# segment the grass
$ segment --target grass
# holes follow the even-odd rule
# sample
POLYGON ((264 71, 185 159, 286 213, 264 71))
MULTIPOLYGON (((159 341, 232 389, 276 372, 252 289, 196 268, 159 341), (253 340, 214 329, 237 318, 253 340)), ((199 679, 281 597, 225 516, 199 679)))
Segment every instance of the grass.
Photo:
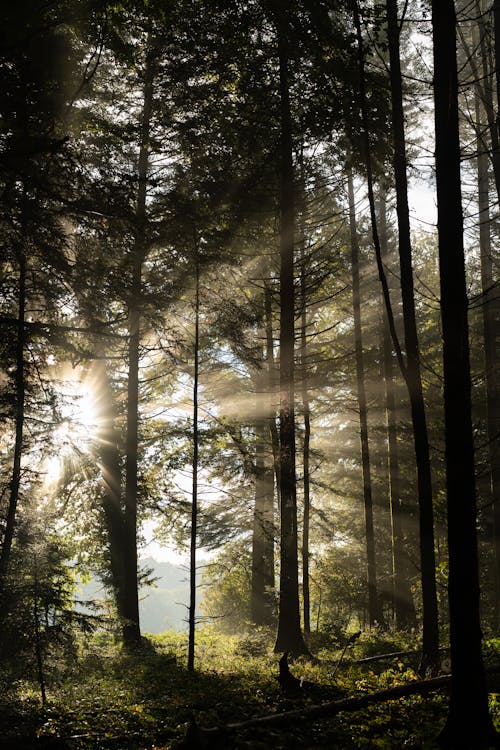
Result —
MULTIPOLYGON (((272 653, 272 635, 262 631, 246 637, 225 636, 208 626, 198 634, 196 673, 188 673, 185 668, 187 643, 183 634, 171 632, 149 638, 148 647, 137 656, 128 656, 115 649, 111 640, 105 636, 93 637, 80 646, 77 658, 64 659, 60 653, 47 660, 47 704, 42 706, 36 682, 28 677, 3 673, 0 703, 0 738, 5 748, 63 747, 71 750, 104 749, 145 749, 168 750, 181 747, 191 718, 200 726, 211 727, 298 707, 309 701, 293 701, 283 698, 277 681, 278 657, 272 653)), ((243 732, 230 738, 226 748, 312 748, 369 748, 434 750, 436 737, 445 720, 447 703, 445 693, 425 697, 415 696, 374 706, 359 712, 341 714, 330 720, 302 722, 282 728, 243 732)), ((398 650, 406 645, 400 642, 385 643, 382 633, 363 635, 349 653, 350 662, 337 672, 335 682, 348 695, 359 695, 415 679, 412 658, 374 664, 368 668, 355 664, 354 659, 374 652, 375 644, 379 652, 398 650)), ((332 674, 341 650, 316 638, 313 650, 320 658, 313 662, 296 662, 290 666, 296 675, 324 685, 332 683, 332 674)), ((500 729, 498 694, 490 697, 495 721, 500 729)), ((487 644, 491 655, 498 659, 498 641, 487 644)))

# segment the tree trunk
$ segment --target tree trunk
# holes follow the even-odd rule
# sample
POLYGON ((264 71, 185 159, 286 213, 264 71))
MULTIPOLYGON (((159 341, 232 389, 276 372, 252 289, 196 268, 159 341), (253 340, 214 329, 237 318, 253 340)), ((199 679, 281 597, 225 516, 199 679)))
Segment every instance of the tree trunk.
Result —
POLYGON ((197 538, 198 508, 198 462, 199 448, 198 415, 199 367, 199 315, 200 311, 199 266, 198 256, 196 257, 195 300, 195 327, 194 350, 193 395, 193 443, 192 466, 192 495, 191 518, 190 551, 190 597, 188 621, 188 654, 187 667, 189 671, 194 671, 195 641, 195 630, 196 622, 195 618, 196 604, 196 560, 197 538))
POLYGON ((118 616, 122 621, 126 616, 126 607, 124 599, 125 583, 125 573, 124 550, 125 544, 124 517, 122 505, 122 473, 120 463, 120 437, 115 425, 116 414, 114 396, 106 366, 104 348, 101 344, 97 352, 98 358, 93 365, 93 380, 95 384, 97 423, 98 427, 96 441, 102 478, 102 498, 101 502, 108 545, 108 557, 110 569, 110 577, 118 616))
POLYGON ((348 171, 348 189, 351 256, 352 284, 355 353, 356 365, 357 393, 359 412, 361 459, 362 465, 364 512, 365 518, 366 553, 368 596, 368 614, 370 627, 381 621, 377 588, 375 546, 373 518, 372 488, 371 484, 366 395, 365 390, 361 319, 359 264, 359 252, 356 221, 352 170, 348 171))
POLYGON ((294 242, 295 221, 292 128, 289 94, 287 41, 284 34, 285 20, 279 16, 277 23, 279 67, 280 113, 281 137, 280 147, 281 167, 280 181, 281 185, 280 268, 280 451, 281 533, 279 615, 275 651, 288 651, 295 655, 308 653, 300 627, 298 572, 298 546, 295 457, 294 374, 294 242))
POLYGON ((47 701, 46 694, 46 685, 42 642, 38 608, 39 604, 38 562, 36 554, 33 557, 33 616, 34 638, 35 653, 37 666, 37 675, 41 694, 42 706, 46 706, 47 701))
MULTIPOLYGON (((487 41, 489 34, 483 19, 481 4, 477 2, 477 15, 480 37, 479 46, 483 71, 481 76, 475 75, 477 82, 481 81, 482 101, 485 109, 491 145, 491 155, 497 198, 497 205, 500 198, 500 139, 498 109, 496 113, 493 98, 493 87, 491 65, 488 52, 487 41)), ((500 5, 498 0, 494 0, 493 8, 494 28, 494 42, 495 70, 499 71, 496 66, 500 64, 500 5)), ((495 72, 497 95, 500 90, 500 76, 495 72)))
MULTIPOLYGON (((252 547, 251 615, 252 621, 257 625, 271 625, 273 621, 274 579, 274 473, 268 459, 269 442, 267 438, 266 419, 258 417, 255 424, 255 498, 253 524, 252 547)), ((262 408, 262 404, 259 400, 258 409, 262 408)))
MULTIPOLYGON (((254 374, 254 384, 256 396, 255 445, 255 497, 253 521, 252 548, 251 609, 251 620, 258 625, 272 625, 274 613, 274 473, 273 462, 270 458, 270 433, 268 429, 269 416, 267 406, 269 398, 268 387, 268 372, 264 356, 264 342, 259 347, 259 367, 254 374)), ((263 297, 263 311, 265 325, 265 297, 263 297)), ((260 333, 265 334, 261 328, 260 333)))
POLYGON ((306 238, 305 233, 306 211, 305 188, 303 157, 303 147, 301 147, 300 160, 300 297, 301 308, 300 313, 301 318, 300 333, 300 371, 302 404, 304 424, 304 431, 302 457, 303 469, 303 517, 302 540, 302 589, 304 633, 309 635, 311 630, 310 613, 310 588, 309 573, 310 551, 309 547, 311 510, 310 487, 310 451, 311 419, 308 386, 307 357, 307 309, 306 238))
POLYGON ((140 630, 137 569, 138 565, 137 550, 137 500, 138 478, 138 451, 140 331, 142 284, 142 267, 147 250, 146 231, 146 200, 153 89, 152 61, 152 51, 148 50, 145 68, 144 97, 140 136, 140 144, 138 164, 138 186, 135 237, 132 261, 132 276, 131 293, 129 301, 129 334, 128 367, 126 457, 125 466, 125 496, 124 519, 125 541, 124 559, 125 563, 124 595, 125 617, 123 631, 124 644, 128 647, 139 645, 141 637, 140 630))
POLYGON ((18 257, 19 265, 19 279, 17 329, 16 354, 15 387, 16 408, 15 415, 15 435, 13 465, 12 469, 8 507, 0 557, 0 598, 4 590, 5 580, 8 570, 13 539, 14 535, 21 477, 21 464, 23 448, 24 417, 25 407, 25 345, 26 279, 27 273, 25 253, 21 250, 18 257))
POLYGON ((480 248, 483 326, 486 393, 487 430, 489 461, 489 479, 492 513, 494 564, 493 616, 497 627, 499 623, 500 581, 500 451, 498 447, 498 441, 500 434, 500 396, 497 383, 498 357, 496 346, 497 336, 497 301, 495 297, 490 229, 488 156, 481 142, 482 122, 480 96, 476 86, 475 101, 476 131, 478 136, 477 178, 478 182, 479 236, 480 248))
POLYGON ((458 84, 455 41, 456 21, 453 0, 434 0, 432 5, 437 198, 443 353, 447 508, 448 518, 450 641, 452 675, 450 705, 446 724, 440 736, 441 745, 446 748, 488 748, 493 744, 500 746, 488 709, 488 700, 481 648, 481 631, 479 613, 479 584, 476 521, 475 471, 471 411, 471 392, 466 289, 460 171, 460 150, 458 116, 458 84))
POLYGON ((302 300, 301 323, 301 373, 302 399, 304 422, 303 455, 303 521, 302 544, 302 586, 303 596, 304 630, 306 634, 310 634, 310 597, 309 574, 309 542, 311 507, 310 490, 310 440, 311 430, 310 409, 307 374, 307 339, 306 335, 307 325, 306 292, 305 261, 304 259, 301 266, 301 286, 302 300))
POLYGON ((280 502, 281 493, 280 490, 280 455, 279 436, 276 421, 276 413, 278 386, 276 365, 274 355, 274 347, 272 313, 272 296, 269 284, 265 282, 264 292, 265 308, 266 348, 267 370, 269 394, 269 428, 271 439, 275 480, 277 490, 278 502, 280 502))
MULTIPOLYGON (((386 312, 383 321, 382 343, 386 409, 386 420, 388 456, 389 497, 390 507, 393 587, 392 594, 395 623, 398 629, 412 628, 417 626, 416 612, 409 582, 409 559, 405 549, 405 540, 403 528, 404 516, 400 487, 399 455, 397 433, 397 411, 395 393, 393 359, 391 339, 386 312)), ((380 240, 383 259, 387 259, 388 251, 385 190, 381 189, 379 203, 380 240)))
POLYGON ((435 565, 433 505, 430 454, 420 366, 420 358, 415 308, 410 227, 407 188, 407 167, 399 41, 399 23, 397 15, 397 0, 387 0, 387 12, 394 153, 394 165, 397 205, 400 269, 406 360, 406 381, 410 398, 417 472, 419 511, 420 551, 423 609, 423 641, 421 670, 424 674, 427 669, 436 672, 439 665, 439 636, 435 565))
POLYGON ((138 411, 139 389, 139 339, 140 313, 138 308, 141 283, 141 275, 142 259, 135 262, 133 288, 137 297, 131 301, 129 312, 129 338, 128 361, 126 454, 125 469, 126 478, 125 483, 124 530, 124 542, 123 619, 123 641, 126 648, 132 648, 140 643, 139 609, 137 567, 137 482, 138 460, 138 411))

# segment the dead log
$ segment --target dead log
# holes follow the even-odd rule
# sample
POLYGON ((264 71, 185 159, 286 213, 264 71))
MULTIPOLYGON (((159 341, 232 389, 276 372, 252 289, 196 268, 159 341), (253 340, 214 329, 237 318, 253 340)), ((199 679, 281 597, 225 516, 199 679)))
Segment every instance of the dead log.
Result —
MULTIPOLYGON (((355 660, 354 664, 362 664, 396 658, 421 654, 421 649, 415 650, 408 650, 381 654, 370 656, 355 660)), ((443 647, 438 650, 441 652, 445 652, 449 651, 449 647, 443 647)))
MULTIPOLYGON (((361 710, 372 704, 394 700, 416 694, 422 695, 445 689, 451 684, 451 673, 437 677, 423 680, 417 680, 390 688, 354 697, 326 702, 318 705, 312 705, 281 713, 252 718, 244 721, 232 723, 219 727, 204 728, 196 725, 192 722, 190 729, 188 743, 184 746, 192 748, 208 748, 213 746, 216 741, 219 747, 224 746, 224 741, 231 733, 252 729, 264 729, 305 720, 313 720, 333 717, 342 712, 349 712, 361 710)), ((500 674, 500 665, 487 669, 487 675, 500 674)))

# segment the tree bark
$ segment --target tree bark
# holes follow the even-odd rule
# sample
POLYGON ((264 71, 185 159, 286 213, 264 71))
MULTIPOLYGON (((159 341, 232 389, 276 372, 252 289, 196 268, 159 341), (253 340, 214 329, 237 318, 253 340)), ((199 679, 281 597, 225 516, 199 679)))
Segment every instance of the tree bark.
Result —
MULTIPOLYGON (((273 522, 274 508, 274 474, 273 469, 268 460, 268 451, 269 443, 267 437, 266 422, 265 418, 258 418, 255 423, 255 497, 253 521, 252 548, 251 610, 251 619, 257 625, 267 626, 272 624, 273 620, 274 580, 274 526, 273 522)), ((260 401, 259 408, 263 408, 260 401)))
MULTIPOLYGON (((393 587, 392 594, 395 624, 398 629, 417 627, 417 622, 415 608, 409 582, 409 559, 405 549, 404 520, 404 510, 401 496, 398 441, 397 432, 397 412, 391 339, 386 312, 383 319, 382 343, 386 409, 386 422, 388 453, 389 499, 390 507, 393 587)), ((382 187, 380 194, 379 206, 380 240, 383 259, 387 262, 388 252, 385 191, 382 187)))
MULTIPOLYGON (((498 108, 499 104, 497 100, 497 112, 494 107, 492 74, 487 45, 488 33, 483 19, 481 5, 478 1, 477 16, 480 36, 479 47, 483 71, 481 76, 475 75, 477 82, 481 87, 483 104, 485 109, 491 146, 491 157, 498 204, 500 200, 500 140, 498 108)), ((497 67, 500 63, 500 5, 498 0, 494 0, 493 9, 495 70, 497 95, 500 90, 500 79, 497 67)))
POLYGON ((461 193, 459 126, 458 115, 458 83, 455 40, 456 20, 453 0, 432 0, 437 199, 444 379, 445 437, 449 565, 448 591, 450 614, 450 644, 452 675, 450 704, 446 724, 440 736, 440 744, 446 748, 487 748, 500 745, 488 709, 488 700, 481 648, 481 632, 479 612, 479 590, 474 453, 471 413, 471 391, 467 313, 468 307, 465 271, 461 193))
POLYGON ((294 404, 295 394, 294 371, 294 318, 295 306, 294 283, 294 242, 295 222, 293 154, 288 72, 288 58, 285 19, 278 12, 277 25, 279 65, 280 119, 281 132, 280 149, 281 168, 280 181, 281 190, 280 203, 281 215, 280 238, 280 485, 281 501, 280 505, 281 527, 279 614, 275 651, 288 651, 295 655, 308 653, 300 627, 298 572, 298 544, 295 451, 295 427, 294 404))
POLYGON ((301 148, 300 161, 300 189, 301 193, 300 206, 300 294, 301 309, 300 314, 301 319, 300 330, 300 371, 302 404, 304 424, 304 431, 302 457, 303 461, 303 496, 302 561, 302 590, 304 631, 307 636, 311 632, 310 611, 310 583, 309 579, 310 559, 310 528, 311 508, 310 485, 310 455, 311 415, 309 397, 307 363, 307 329, 308 325, 307 312, 307 288, 306 259, 305 214, 306 210, 303 154, 301 148))
MULTIPOLYGON (((199 327, 200 305, 199 262, 196 256, 195 281, 195 325, 194 348, 193 389, 193 442, 192 465, 192 494, 191 517, 190 550, 190 593, 188 623, 188 651, 187 670, 194 671, 195 650, 196 574, 197 526, 198 522, 198 468, 199 446, 198 419, 199 364, 199 327)), ((198 252, 196 247, 194 252, 198 252)))
POLYGON ((124 510, 125 554, 124 605, 126 609, 123 630, 124 645, 132 648, 140 643, 141 635, 140 630, 137 570, 138 566, 137 547, 137 497, 138 485, 139 373, 140 351, 140 332, 142 297, 142 267, 147 251, 146 228, 146 201, 153 91, 153 76, 152 72, 153 56, 152 50, 148 49, 145 67, 144 96, 140 135, 140 144, 138 164, 138 186, 134 248, 132 252, 132 279, 129 303, 129 324, 127 411, 126 454, 125 463, 125 505, 124 510))
POLYGON ((360 427, 360 439, 363 487, 363 499, 364 503, 368 600, 368 614, 370 627, 381 621, 379 602, 377 588, 375 544, 373 517, 372 487, 371 483, 366 393, 365 388, 362 337, 360 293, 359 262, 359 254, 352 171, 348 170, 348 191, 351 258, 352 288, 357 392, 360 427))
POLYGON ((13 464, 10 485, 9 499, 1 552, 0 557, 0 598, 4 590, 14 536, 21 477, 21 464, 23 449, 23 442, 25 407, 25 344, 26 287, 27 265, 24 250, 21 249, 18 256, 19 270, 18 305, 16 351, 15 388, 16 407, 15 416, 15 434, 13 464))
POLYGON ((273 463, 278 500, 279 504, 281 495, 280 486, 280 455, 279 436, 276 422, 276 418, 278 387, 278 381, 274 351, 273 327, 272 314, 272 294, 268 283, 265 281, 264 293, 265 307, 264 311, 265 317, 267 371, 269 394, 269 429, 271 440, 273 459, 273 463))
POLYGON ((305 283, 304 264, 302 264, 301 275, 302 299, 301 342, 302 398, 304 423, 303 454, 303 519, 302 542, 302 580, 304 627, 304 633, 309 634, 311 629, 310 620, 310 597, 309 574, 310 551, 309 546, 311 508, 310 487, 310 450, 311 420, 307 376, 307 340, 306 336, 307 324, 307 315, 305 301, 305 283))
POLYGON ((493 618, 498 627, 500 616, 499 607, 500 597, 500 451, 498 447, 498 441, 500 434, 500 395, 497 383, 498 368, 497 337, 497 303, 494 286, 491 238, 490 234, 491 222, 489 206, 489 181, 488 156, 481 142, 482 120, 480 92, 476 86, 475 102, 476 131, 478 135, 477 177, 478 183, 479 235, 481 275, 484 352, 486 395, 487 429, 489 464, 489 479, 492 513, 494 566, 493 618))
POLYGON ((116 415, 114 395, 106 366, 104 346, 100 346, 97 352, 98 358, 93 365, 93 380, 95 384, 97 423, 98 427, 96 442, 101 472, 102 496, 101 505, 104 518, 104 526, 107 537, 111 584, 114 596, 118 616, 122 621, 126 616, 126 608, 124 600, 125 576, 124 548, 125 546, 124 517, 122 505, 122 481, 120 437, 115 424, 116 415))
POLYGON ((427 668, 436 673, 439 663, 439 639, 434 538, 434 521, 430 454, 420 366, 420 357, 415 308, 410 227, 407 188, 407 166, 399 40, 399 23, 397 15, 397 0, 387 0, 387 13, 394 152, 394 167, 396 190, 400 268, 406 360, 405 378, 410 398, 417 472, 419 511, 420 549, 423 608, 423 641, 421 670, 424 674, 427 668))
MULTIPOLYGON (((255 495, 253 521, 252 545, 251 620, 258 625, 271 625, 274 615, 274 471, 272 456, 268 426, 269 415, 267 406, 269 401, 268 382, 268 370, 264 356, 264 342, 259 347, 259 366, 254 373, 254 384, 256 396, 255 443, 255 495)), ((262 308, 265 323, 265 298, 264 296, 262 308)), ((261 336, 266 333, 260 328, 261 336)))

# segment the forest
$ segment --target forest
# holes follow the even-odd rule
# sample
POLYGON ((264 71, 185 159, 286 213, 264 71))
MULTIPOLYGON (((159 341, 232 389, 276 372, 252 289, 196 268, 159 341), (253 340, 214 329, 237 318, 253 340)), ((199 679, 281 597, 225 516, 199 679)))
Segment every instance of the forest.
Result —
POLYGON ((486 750, 500 745, 500 0, 17 0, 0 6, 0 747, 13 749, 336 748, 486 750), (152 542, 166 554, 186 556, 185 628, 151 635, 141 625, 140 604, 158 582, 145 561, 152 542))

